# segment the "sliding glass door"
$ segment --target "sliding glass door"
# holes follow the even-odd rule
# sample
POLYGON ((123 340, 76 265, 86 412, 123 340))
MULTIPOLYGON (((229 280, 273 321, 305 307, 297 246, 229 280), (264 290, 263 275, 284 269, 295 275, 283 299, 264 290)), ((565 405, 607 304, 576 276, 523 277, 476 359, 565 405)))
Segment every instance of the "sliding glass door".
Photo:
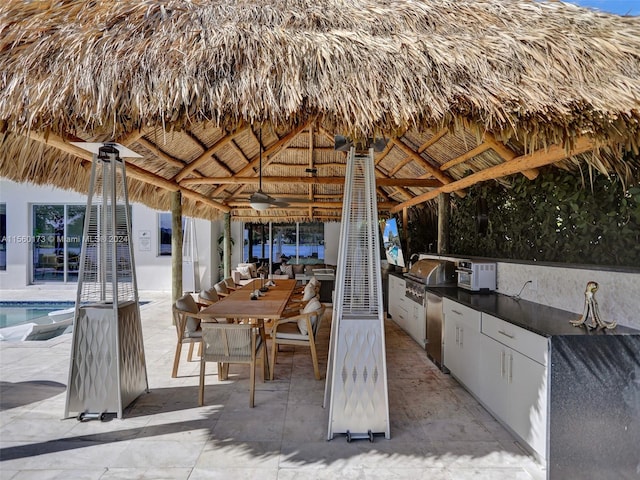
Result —
POLYGON ((324 263, 324 224, 319 222, 311 222, 309 223, 275 223, 270 225, 262 224, 245 224, 243 261, 262 262, 268 262, 270 258, 273 263, 279 263, 282 255, 290 259, 288 263, 324 263), (268 237, 271 231, 272 238, 268 237))
POLYGON ((86 207, 82 205, 32 205, 32 282, 75 282, 78 278, 79 262, 82 240, 82 232, 86 207))

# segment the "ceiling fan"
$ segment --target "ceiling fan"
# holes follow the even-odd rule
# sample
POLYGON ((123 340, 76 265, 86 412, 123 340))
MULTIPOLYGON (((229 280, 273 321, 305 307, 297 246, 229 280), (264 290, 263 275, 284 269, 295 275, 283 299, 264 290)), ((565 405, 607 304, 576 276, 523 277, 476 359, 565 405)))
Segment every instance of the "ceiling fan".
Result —
MULTIPOLYGON (((273 207, 289 207, 290 202, 285 200, 276 198, 262 191, 262 132, 260 128, 259 139, 259 187, 257 191, 250 196, 249 201, 252 208, 259 211, 263 211, 273 207)), ((309 199, 292 199, 295 203, 309 202, 309 199)))

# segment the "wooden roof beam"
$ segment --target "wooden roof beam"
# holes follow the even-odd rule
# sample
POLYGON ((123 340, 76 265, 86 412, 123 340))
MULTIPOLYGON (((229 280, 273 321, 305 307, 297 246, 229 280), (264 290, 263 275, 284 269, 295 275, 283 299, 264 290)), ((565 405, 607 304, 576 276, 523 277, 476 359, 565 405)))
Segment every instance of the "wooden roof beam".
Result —
MULTIPOLYGON (((498 140, 490 133, 485 134, 486 141, 496 153, 506 161, 512 160, 518 156, 517 153, 498 140)), ((528 169, 521 172, 522 174, 530 180, 534 180, 539 174, 539 170, 535 169, 528 169)))
MULTIPOLYGON (((281 177, 279 176, 262 176, 262 184, 274 183, 285 184, 304 184, 313 185, 317 184, 338 185, 344 185, 345 177, 294 176, 281 177)), ((180 182, 180 186, 203 185, 237 185, 258 184, 260 180, 259 177, 247 177, 232 176, 228 177, 217 177, 195 178, 185 179, 180 182)), ((443 186, 441 182, 432 178, 399 178, 377 177, 376 182, 377 186, 418 187, 425 187, 429 188, 443 186)))
MULTIPOLYGON (((416 152, 409 146, 399 139, 393 138, 390 140, 406 154, 423 166, 432 176, 444 184, 448 184, 452 182, 452 178, 445 174, 425 160, 421 155, 416 152)), ((467 193, 462 190, 456 192, 458 195, 463 196, 467 193)))
MULTIPOLYGON (((329 209, 334 210, 343 208, 343 202, 290 202, 288 206, 282 207, 274 206, 273 210, 306 210, 310 208, 317 209, 329 209)), ((233 201, 228 203, 230 207, 251 209, 249 202, 245 201, 233 201)), ((398 205, 398 202, 378 202, 378 210, 388 210, 398 205)))
POLYGON ((575 142, 572 149, 568 151, 563 147, 555 145, 548 148, 539 150, 530 154, 522 155, 499 165, 482 170, 418 196, 393 208, 390 212, 395 213, 407 207, 413 206, 434 198, 441 192, 450 193, 460 189, 467 188, 481 182, 498 178, 551 164, 576 155, 595 149, 595 145, 588 137, 579 137, 575 142))
MULTIPOLYGON (((295 137, 312 123, 315 119, 315 117, 305 123, 300 125, 283 137, 267 148, 262 152, 263 160, 276 152, 282 148, 286 148, 288 144, 292 142, 295 137)), ((260 156, 259 154, 250 160, 249 164, 244 167, 233 175, 239 176, 245 175, 248 173, 257 174, 253 169, 259 162, 260 156)), ((221 194, 227 188, 224 186, 220 186, 212 193, 212 197, 215 197, 221 194)), ((269 164, 263 162, 263 167, 269 164)))
MULTIPOLYGON (((174 182, 147 171, 131 163, 127 162, 125 166, 127 176, 160 188, 171 191, 182 191, 183 195, 206 204, 223 212, 229 212, 230 208, 206 197, 199 193, 186 188, 182 188, 174 182)), ((52 133, 45 135, 39 132, 30 131, 29 136, 32 139, 56 148, 64 152, 86 160, 93 161, 93 155, 89 152, 67 142, 61 137, 52 133)), ((82 139, 77 140, 82 142, 82 139)))

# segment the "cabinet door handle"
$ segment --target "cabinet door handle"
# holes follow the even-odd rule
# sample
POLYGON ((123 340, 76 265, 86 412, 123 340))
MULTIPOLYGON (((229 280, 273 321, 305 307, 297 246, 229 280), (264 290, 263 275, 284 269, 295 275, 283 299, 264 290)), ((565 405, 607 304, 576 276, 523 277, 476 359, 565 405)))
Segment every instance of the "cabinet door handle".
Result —
POLYGON ((516 336, 507 333, 501 330, 498 330, 498 333, 503 335, 511 339, 514 339, 515 337, 516 336))
POLYGON ((451 310, 451 311, 456 314, 461 316, 462 314, 462 313, 454 309, 451 310))
POLYGON ((456 340, 455 340, 457 345, 459 345, 459 328, 460 327, 456 326, 456 340))
POLYGON ((463 347, 463 333, 464 329, 462 328, 460 328, 459 341, 460 339, 459 344, 462 349, 463 347))
POLYGON ((500 366, 501 378, 504 378, 505 376, 505 351, 503 350, 501 350, 501 361, 500 366))
POLYGON ((509 358, 508 383, 510 384, 512 383, 513 375, 513 354, 509 354, 509 358))

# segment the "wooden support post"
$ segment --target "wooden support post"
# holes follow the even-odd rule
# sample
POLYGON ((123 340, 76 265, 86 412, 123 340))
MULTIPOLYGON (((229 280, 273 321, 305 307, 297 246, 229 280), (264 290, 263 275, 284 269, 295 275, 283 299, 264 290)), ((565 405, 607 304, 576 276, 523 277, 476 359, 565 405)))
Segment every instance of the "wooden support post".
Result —
POLYGON ((231 276, 231 213, 224 213, 224 232, 223 255, 223 264, 224 278, 227 278, 231 276))
POLYGON ((438 217, 437 254, 448 254, 450 249, 449 239, 450 241, 449 232, 450 206, 450 194, 446 193, 440 193, 438 196, 438 217))
POLYGON ((175 191, 171 193, 172 234, 171 240, 172 250, 172 300, 174 304, 183 294, 182 275, 183 254, 182 256, 183 244, 182 217, 182 196, 180 191, 175 191))

